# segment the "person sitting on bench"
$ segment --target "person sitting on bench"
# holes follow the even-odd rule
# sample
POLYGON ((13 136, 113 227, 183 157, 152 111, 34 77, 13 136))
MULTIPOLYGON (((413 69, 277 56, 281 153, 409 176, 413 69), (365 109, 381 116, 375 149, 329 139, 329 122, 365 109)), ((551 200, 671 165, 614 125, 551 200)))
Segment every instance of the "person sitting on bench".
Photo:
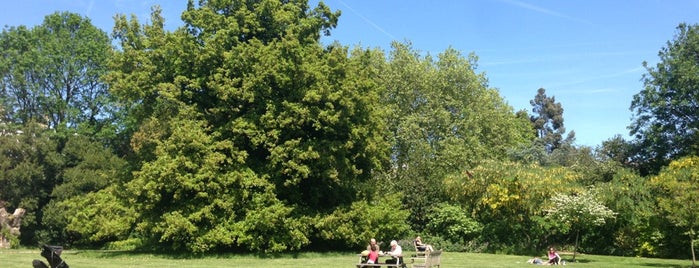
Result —
POLYGON ((423 243, 420 236, 417 236, 414 241, 415 246, 416 250, 421 252, 428 251, 430 252, 434 250, 433 249, 431 245, 423 243))
POLYGON ((393 264, 401 264, 403 263, 402 258, 402 249, 400 245, 399 246, 396 240, 392 240, 390 243, 390 247, 391 247, 390 251, 384 253, 386 254, 384 255, 391 256, 392 258, 385 261, 386 263, 393 264))

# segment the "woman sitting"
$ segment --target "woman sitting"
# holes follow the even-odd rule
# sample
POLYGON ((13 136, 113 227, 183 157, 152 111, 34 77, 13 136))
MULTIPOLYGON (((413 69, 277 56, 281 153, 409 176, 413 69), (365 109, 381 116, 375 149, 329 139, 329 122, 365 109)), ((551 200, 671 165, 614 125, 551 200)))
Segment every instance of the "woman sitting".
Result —
POLYGON ((557 253, 553 247, 552 246, 549 250, 548 255, 548 260, 547 264, 552 265, 557 265, 560 263, 561 259, 560 255, 557 253))
POLYGON ((431 245, 423 243, 420 236, 417 236, 414 241, 415 246, 417 251, 423 252, 424 251, 433 251, 433 249, 431 245))

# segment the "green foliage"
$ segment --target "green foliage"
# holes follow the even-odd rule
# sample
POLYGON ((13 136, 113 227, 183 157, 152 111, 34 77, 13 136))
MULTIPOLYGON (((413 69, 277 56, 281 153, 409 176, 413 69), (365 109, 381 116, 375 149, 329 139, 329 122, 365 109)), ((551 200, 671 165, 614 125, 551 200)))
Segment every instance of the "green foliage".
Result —
POLYGON ((12 233, 11 232, 9 228, 1 228, 4 226, 0 226, 0 237, 6 239, 9 244, 9 248, 16 248, 20 245, 20 241, 17 235, 12 233))
POLYGON ((44 242, 59 241, 70 241, 63 230, 67 225, 65 210, 55 208, 55 203, 102 189, 123 179, 127 170, 126 162, 112 154, 109 149, 80 135, 70 135, 63 147, 59 147, 61 138, 56 138, 56 133, 34 124, 27 124, 27 127, 0 136, 0 157, 2 161, 0 172, 0 199, 8 202, 13 207, 24 207, 28 212, 23 221, 22 239, 25 244, 39 240, 44 242))
POLYGON ((24 26, 5 28, 0 36, 0 50, 3 56, 0 60, 0 76, 3 90, 0 94, 6 108, 5 117, 8 121, 19 123, 38 122, 52 128, 67 127, 74 128, 84 123, 96 128, 102 127, 109 115, 107 106, 110 100, 104 84, 100 81, 100 77, 106 70, 105 62, 111 51, 110 43, 107 34, 91 24, 90 20, 77 14, 62 12, 45 16, 44 22, 39 26, 29 29, 24 26))
POLYGON ((615 136, 603 142, 596 150, 597 155, 603 160, 609 160, 614 161, 626 167, 631 168, 631 163, 633 156, 633 145, 631 142, 627 141, 620 135, 615 135, 615 136))
POLYGON ((85 139, 77 145, 65 143, 83 134, 89 136, 96 135, 106 139, 113 138, 116 132, 111 128, 113 107, 105 85, 100 79, 106 70, 106 59, 111 55, 111 45, 107 34, 92 25, 88 19, 69 12, 57 13, 45 17, 42 24, 32 28, 24 26, 6 27, 0 35, 0 88, 0 96, 2 111, 2 150, 4 155, 0 188, 0 199, 27 209, 28 213, 23 222, 23 243, 37 243, 36 239, 47 240, 60 239, 62 226, 57 225, 56 211, 51 210, 44 214, 44 207, 52 200, 62 200, 91 191, 99 190, 121 175, 103 173, 108 167, 124 172, 125 163, 97 144, 91 144, 85 139), (46 215, 55 221, 41 219, 46 215), (91 152, 77 152, 80 150, 91 150, 91 152))
POLYGON ((445 187, 450 198, 465 208, 471 208, 471 216, 483 225, 482 239, 486 241, 499 241, 490 245, 495 249, 506 245, 510 246, 515 245, 522 248, 544 248, 549 242, 549 238, 555 234, 548 231, 558 224, 545 219, 544 209, 550 198, 560 189, 567 189, 575 186, 580 179, 580 174, 561 167, 553 168, 542 167, 535 164, 526 165, 504 161, 492 161, 485 161, 480 165, 469 171, 450 175, 445 181, 445 187))
POLYGON ((473 54, 465 57, 453 49, 447 49, 435 58, 429 55, 423 57, 408 44, 394 43, 386 68, 381 77, 385 86, 381 99, 381 106, 385 108, 385 118, 390 134, 392 168, 387 176, 395 190, 405 194, 405 206, 411 209, 410 222, 417 231, 425 227, 430 206, 441 201, 446 201, 442 181, 446 175, 474 166, 484 159, 503 158, 508 148, 529 140, 528 124, 514 115, 513 110, 499 95, 496 89, 489 88, 484 74, 476 73, 476 58, 473 54))
MULTIPOLYGON (((541 144, 546 148, 546 151, 550 153, 561 146, 564 142, 563 135, 565 131, 562 105, 556 101, 554 96, 548 97, 545 92, 545 88, 539 88, 535 97, 530 103, 533 107, 533 114, 530 118, 531 122, 536 130, 538 141, 541 144)), ((574 140, 574 133, 570 132, 565 142, 570 143, 574 140)))
POLYGON ((375 79, 376 72, 367 71, 371 63, 381 59, 374 54, 357 51, 350 60, 346 48, 338 46, 323 48, 319 45, 319 34, 334 27, 338 16, 321 3, 311 10, 305 1, 284 2, 263 0, 257 1, 202 2, 196 7, 191 0, 183 16, 186 26, 173 33, 164 32, 159 8, 154 9, 150 25, 141 26, 135 18, 117 17, 115 35, 122 49, 111 61, 112 71, 107 76, 112 91, 128 110, 132 147, 137 157, 134 179, 127 183, 129 202, 139 213, 135 231, 151 245, 193 252, 233 249, 267 252, 279 252, 299 249, 310 244, 309 219, 320 218, 354 202, 362 182, 368 180, 386 157, 381 124, 374 109, 377 99, 375 79))
POLYGON ((360 248, 366 245, 371 238, 375 238, 379 241, 388 241, 403 237, 409 233, 410 227, 407 223, 409 211, 402 209, 401 200, 401 195, 385 195, 375 200, 369 201, 362 200, 354 202, 349 208, 336 210, 333 214, 317 219, 314 225, 321 239, 329 241, 336 247, 341 248, 360 248))
POLYGON ((446 238, 449 242, 465 244, 476 237, 482 229, 481 223, 480 224, 470 217, 469 211, 465 210, 458 206, 451 205, 446 203, 442 203, 435 207, 429 216, 429 222, 426 228, 428 233, 446 238))
POLYGON ((36 242, 34 234, 36 230, 40 230, 41 213, 35 213, 41 210, 49 200, 53 187, 61 183, 57 175, 62 164, 62 160, 57 148, 57 144, 51 137, 52 132, 44 129, 38 124, 29 123, 24 127, 19 127, 12 124, 5 125, 4 133, 0 137, 0 200, 8 203, 8 207, 27 209, 27 213, 23 219, 21 240, 23 244, 36 242))
POLYGON ((53 200, 60 201, 87 193, 101 190, 112 184, 119 183, 124 179, 128 177, 128 172, 127 162, 114 154, 108 149, 98 142, 92 141, 87 137, 79 135, 69 137, 61 152, 64 166, 60 175, 61 184, 56 186, 52 192, 52 196, 53 200))
POLYGON ((90 192, 80 196, 75 196, 60 202, 51 203, 46 207, 46 211, 51 211, 44 220, 45 225, 57 232, 66 232, 53 237, 53 242, 64 243, 69 246, 99 246, 128 237, 139 214, 132 208, 117 198, 120 191, 127 190, 114 185, 96 192, 90 192))
POLYGON ((678 226, 690 229, 699 227, 699 214, 694 208, 699 192, 697 188, 699 180, 698 174, 699 168, 699 157, 686 157, 681 159, 674 161, 661 173, 657 176, 653 177, 651 182, 659 188, 660 194, 658 198, 660 208, 667 212, 667 218, 678 226))
POLYGON ((596 149, 574 146, 574 132, 563 139, 563 107, 541 89, 532 102, 534 115, 513 111, 477 69, 477 57, 450 48, 437 55, 422 55, 407 43, 394 43, 391 51, 345 47, 336 43, 323 48, 318 39, 337 25, 339 14, 321 3, 311 9, 307 1, 256 0, 252 1, 189 1, 182 17, 186 26, 167 33, 158 7, 154 7, 148 24, 141 25, 135 16, 116 15, 113 35, 118 51, 112 51, 109 40, 85 18, 69 13, 53 13, 38 27, 6 27, 0 35, 0 124, 0 201, 29 210, 22 227, 22 243, 54 242, 69 246, 175 251, 199 254, 223 251, 274 253, 311 249, 340 250, 363 247, 371 236, 386 242, 420 232, 445 249, 502 252, 529 252, 554 244, 567 245, 569 231, 592 230, 583 234, 581 246, 586 252, 627 255, 676 256, 679 245, 695 238, 695 158, 679 160, 651 182, 625 167, 649 173, 670 159, 696 153, 697 126, 693 124, 696 62, 687 59, 696 47, 696 26, 680 25, 677 37, 660 54, 662 62, 644 77, 646 88, 634 98, 637 120, 633 125, 637 140, 628 143, 617 136, 596 149), (583 189, 590 185, 600 190, 595 196, 583 189), (611 221, 609 211, 619 212, 611 221))
POLYGON ((606 223, 608 219, 614 218, 617 214, 611 210, 599 201, 594 188, 591 188, 570 194, 562 193, 558 193, 551 198, 551 205, 546 210, 546 217, 552 220, 563 224, 561 231, 565 233, 572 229, 576 234, 575 247, 573 260, 578 249, 578 245, 579 233, 583 230, 588 230, 592 227, 596 226, 600 226, 606 223))
POLYGON ((684 156, 699 154, 699 121, 698 106, 699 94, 696 89, 699 84, 699 60, 695 57, 699 51, 699 25, 690 25, 683 23, 678 26, 674 39, 668 42, 658 53, 659 61, 654 67, 644 62, 647 73, 643 77, 645 88, 634 96, 630 107, 635 113, 630 129, 636 140, 636 153, 640 156, 636 160, 643 173, 656 173, 671 160, 684 156))
MULTIPOLYGON (((102 245, 110 236, 98 238, 94 237, 89 238, 75 237, 78 232, 73 231, 71 224, 93 218, 95 224, 88 227, 90 229, 109 228, 120 220, 110 218, 125 215, 118 210, 126 210, 122 205, 115 205, 116 200, 102 194, 94 194, 109 187, 113 188, 120 184, 127 176, 127 162, 113 154, 108 148, 81 135, 75 135, 69 137, 61 152, 62 162, 61 171, 57 178, 61 183, 55 185, 51 193, 51 201, 43 208, 42 227, 36 234, 44 243, 57 243, 68 245, 75 243, 83 245, 97 242, 102 245), (99 215, 108 210, 114 213, 107 215, 99 215), (98 220, 106 216, 109 220, 98 220), (91 207, 92 211, 82 206, 91 207), (76 219, 82 215, 83 219, 76 219), (108 206, 104 209, 100 206, 108 206)), ((91 232, 81 232, 85 234, 96 235, 91 232)), ((129 225, 121 228, 129 229, 129 225)))
POLYGON ((601 203, 597 199, 594 189, 592 189, 570 194, 558 193, 551 198, 552 206, 546 210, 546 216, 557 221, 560 221, 574 228, 584 228, 592 226, 597 226, 605 224, 607 220, 615 217, 616 213, 611 210, 601 203))
POLYGON ((653 222, 656 217, 655 204, 652 190, 646 178, 640 176, 629 169, 617 168, 611 180, 605 183, 597 184, 597 195, 600 201, 607 204, 608 208, 617 213, 614 220, 597 228, 595 232, 588 233, 585 237, 588 241, 583 240, 584 244, 598 245, 590 248, 587 253, 605 252, 618 255, 637 256, 658 256, 656 250, 652 249, 660 244, 657 238, 658 232, 657 227, 653 222))
POLYGON ((671 223, 682 230, 684 235, 688 237, 691 247, 690 251, 694 257, 694 242, 697 238, 696 230, 699 230, 699 210, 697 210, 697 200, 699 200, 699 157, 695 156, 681 158, 672 162, 669 166, 661 171, 658 175, 651 178, 651 182, 657 191, 657 201, 663 216, 671 223))
POLYGON ((291 216, 292 208, 283 204, 276 198, 271 184, 243 166, 245 152, 238 152, 231 142, 215 140, 215 136, 206 133, 205 121, 187 118, 197 113, 184 107, 170 120, 174 128, 166 130, 171 134, 161 141, 156 141, 155 160, 146 163, 136 172, 133 180, 127 183, 128 193, 127 198, 132 202, 129 207, 135 207, 139 214, 137 231, 152 243, 156 243, 161 247, 194 252, 203 252, 222 247, 237 246, 255 251, 281 251, 297 249, 308 243, 307 232, 300 220, 291 216), (226 156, 232 153, 239 154, 234 158, 226 156))

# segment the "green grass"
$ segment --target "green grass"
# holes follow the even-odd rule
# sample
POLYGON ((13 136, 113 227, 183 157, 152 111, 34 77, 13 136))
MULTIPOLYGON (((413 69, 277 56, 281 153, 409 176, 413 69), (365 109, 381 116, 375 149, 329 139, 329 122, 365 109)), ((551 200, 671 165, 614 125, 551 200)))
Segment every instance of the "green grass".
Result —
MULTIPOLYGON (((254 268, 273 267, 297 268, 314 266, 323 267, 353 267, 357 260, 356 253, 303 253, 295 255, 290 254, 278 256, 263 257, 252 255, 228 255, 197 258, 180 258, 176 256, 172 256, 126 252, 82 251, 67 250, 63 252, 62 257, 72 268, 93 268, 165 267, 207 267, 250 267, 254 268)), ((563 259, 567 261, 567 266, 576 267, 647 267, 651 268, 664 267, 680 268, 691 267, 691 260, 680 260, 606 256, 592 255, 577 255, 578 262, 571 263, 572 255, 562 254, 563 259)), ((539 267, 525 262, 532 257, 524 256, 444 252, 442 259, 442 267, 446 268, 465 267, 480 267, 484 268, 497 267, 539 267)), ((39 259, 45 262, 38 249, 18 249, 14 250, 0 250, 0 267, 7 268, 24 268, 31 267, 32 259, 39 259)))

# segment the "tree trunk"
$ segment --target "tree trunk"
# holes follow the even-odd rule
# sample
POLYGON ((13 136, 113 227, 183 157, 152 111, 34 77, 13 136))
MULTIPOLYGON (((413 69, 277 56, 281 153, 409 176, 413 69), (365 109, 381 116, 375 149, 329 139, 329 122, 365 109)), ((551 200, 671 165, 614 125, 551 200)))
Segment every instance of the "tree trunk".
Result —
POLYGON ((694 247, 694 232, 692 229, 690 232, 690 245, 692 256, 692 267, 694 268, 698 267, 696 265, 696 257, 694 247))
POLYGON ((575 262, 576 260, 576 256, 578 245, 579 234, 579 230, 576 230, 576 234, 575 243, 572 262, 575 262))

